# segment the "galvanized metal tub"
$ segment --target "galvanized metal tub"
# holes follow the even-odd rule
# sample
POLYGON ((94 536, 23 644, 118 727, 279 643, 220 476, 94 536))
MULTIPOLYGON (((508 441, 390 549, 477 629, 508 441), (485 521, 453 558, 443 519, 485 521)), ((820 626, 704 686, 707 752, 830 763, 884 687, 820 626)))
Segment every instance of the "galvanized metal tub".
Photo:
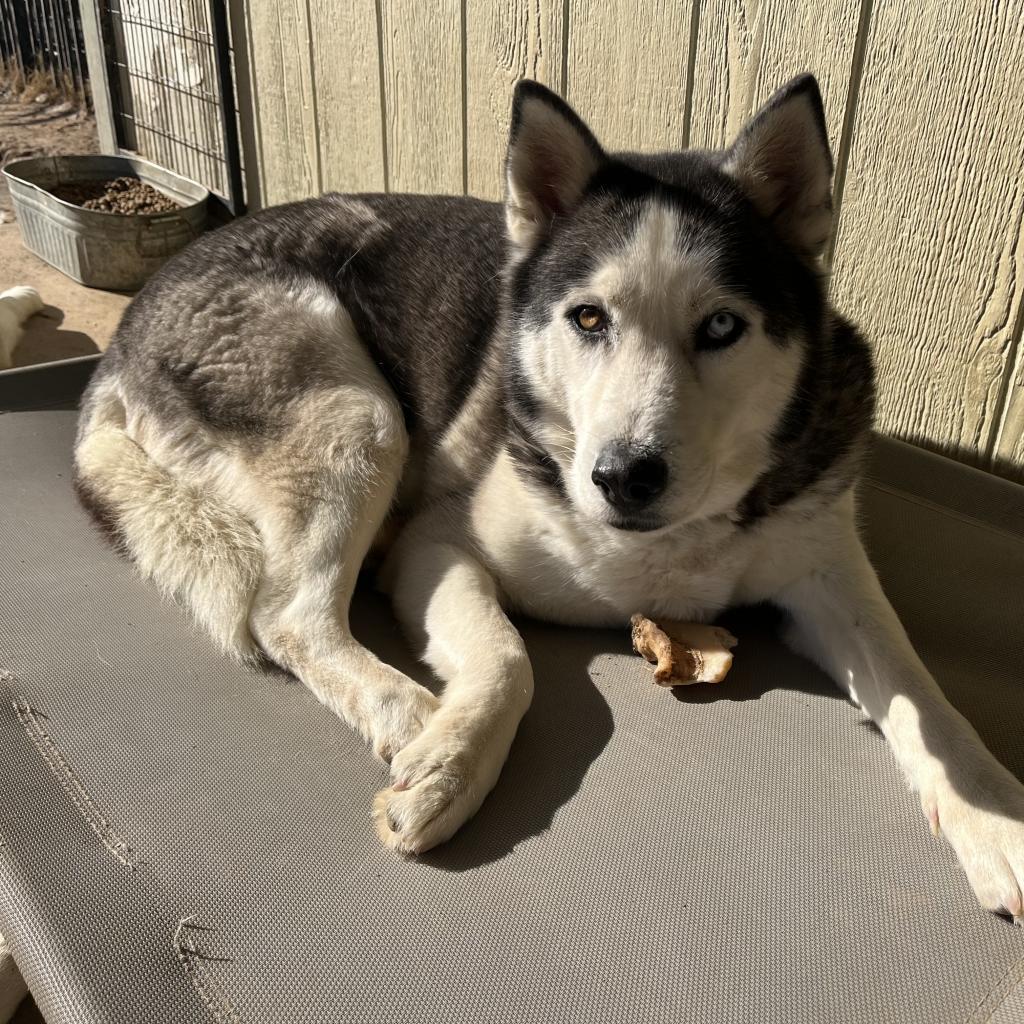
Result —
POLYGON ((114 290, 136 290, 171 256, 200 234, 206 221, 209 191, 199 184, 146 161, 131 157, 99 155, 40 157, 12 162, 4 168, 25 246, 37 255, 83 285, 114 290), (50 190, 57 186, 85 181, 113 179, 122 176, 135 176, 181 204, 179 211, 155 214, 125 214, 85 209, 56 197, 50 190))

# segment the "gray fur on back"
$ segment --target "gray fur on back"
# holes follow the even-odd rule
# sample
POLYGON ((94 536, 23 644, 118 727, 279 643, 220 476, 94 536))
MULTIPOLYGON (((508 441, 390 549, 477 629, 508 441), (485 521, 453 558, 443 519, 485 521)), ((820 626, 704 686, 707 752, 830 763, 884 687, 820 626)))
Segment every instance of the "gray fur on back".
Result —
POLYGON ((296 299, 285 312, 293 319, 317 287, 342 300, 366 345, 399 396, 409 422, 436 436, 455 414, 467 394, 492 332, 504 251, 501 211, 497 204, 439 197, 395 196, 342 197, 334 194, 257 213, 200 239, 166 266, 130 305, 104 361, 102 374, 118 373, 125 387, 160 417, 194 415, 216 429, 257 437, 277 434, 291 402, 304 391, 339 383, 332 371, 328 340, 302 330, 302 323, 279 322, 281 294, 291 292, 296 299))
POLYGON ((205 236, 173 260, 145 287, 127 311, 96 380, 116 374, 125 392, 163 423, 186 416, 253 445, 280 434, 302 393, 343 384, 331 354, 332 340, 303 322, 303 306, 320 294, 336 297, 351 315, 360 338, 400 400, 414 442, 428 451, 436 446, 482 378, 494 393, 477 431, 481 458, 503 439, 536 485, 558 492, 560 482, 535 434, 529 382, 517 371, 513 324, 531 316, 531 302, 567 287, 591 266, 604 239, 627 233, 650 195, 678 205, 698 231, 711 232, 731 256, 722 262, 735 283, 763 301, 782 338, 791 331, 810 339, 803 375, 774 439, 773 463, 737 510, 738 522, 753 523, 816 484, 831 496, 847 486, 863 449, 873 409, 873 376, 868 348, 850 326, 827 311, 820 281, 773 239, 711 155, 696 152, 648 157, 627 156, 609 164, 572 219, 554 226, 547 242, 510 271, 501 205, 468 198, 401 195, 326 196, 263 211, 205 236))

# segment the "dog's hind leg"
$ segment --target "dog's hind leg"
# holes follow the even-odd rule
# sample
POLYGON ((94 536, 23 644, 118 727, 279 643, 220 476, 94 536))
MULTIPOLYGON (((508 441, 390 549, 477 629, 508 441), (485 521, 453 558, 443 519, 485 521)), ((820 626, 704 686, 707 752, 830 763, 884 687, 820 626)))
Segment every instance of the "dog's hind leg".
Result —
POLYGON ((403 468, 408 442, 400 408, 375 371, 357 383, 309 393, 289 413, 289 426, 283 435, 252 451, 234 456, 218 478, 258 529, 264 553, 262 578, 253 601, 248 624, 255 639, 272 660, 296 674, 326 704, 362 734, 381 757, 390 758, 418 733, 437 706, 437 699, 426 689, 378 659, 352 636, 347 615, 361 564, 389 508, 403 468))
POLYGON ((166 467, 173 462, 157 462, 128 431, 126 408, 116 378, 95 379, 81 411, 75 455, 75 487, 81 502, 135 564, 141 574, 155 583, 164 594, 185 607, 227 654, 247 661, 259 657, 248 628, 249 608, 261 575, 262 551, 257 530, 232 502, 223 499, 201 480, 190 482, 166 467))
POLYGON ((169 337, 167 324, 106 361, 85 398, 76 456, 79 490, 88 507, 118 535, 143 572, 192 611, 226 649, 244 657, 255 654, 257 645, 274 661, 296 674, 320 699, 354 726, 382 756, 389 757, 417 734, 438 703, 430 692, 374 657, 353 638, 348 626, 348 607, 361 564, 394 496, 409 446, 399 402, 360 341, 345 310, 326 292, 265 282, 184 319, 182 337, 169 337))
POLYGON ((141 571, 170 596, 182 603, 228 652, 245 659, 255 656, 254 638, 272 660, 296 674, 324 702, 358 730, 382 756, 389 757, 417 733, 438 703, 430 692, 378 660, 352 637, 348 627, 348 606, 362 560, 391 502, 408 445, 399 408, 374 368, 354 366, 354 384, 319 390, 302 399, 288 417, 289 427, 277 438, 216 443, 197 432, 180 436, 151 425, 130 436, 116 380, 95 387, 83 412, 76 452, 76 483, 82 500, 115 535, 141 571))

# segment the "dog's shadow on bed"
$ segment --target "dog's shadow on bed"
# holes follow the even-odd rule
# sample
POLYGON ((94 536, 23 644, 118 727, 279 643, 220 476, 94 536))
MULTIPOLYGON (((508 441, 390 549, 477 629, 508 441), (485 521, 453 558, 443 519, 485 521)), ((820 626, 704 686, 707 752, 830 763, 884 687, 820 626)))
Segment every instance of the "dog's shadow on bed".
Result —
MULTIPOLYGON (((664 697, 661 713, 687 714, 687 707, 722 703, 725 716, 730 703, 757 701, 776 691, 793 691, 807 698, 830 698, 849 704, 848 698, 824 673, 787 648, 780 637, 785 616, 771 607, 733 609, 717 620, 741 639, 734 666, 723 684, 680 687, 664 694, 657 690, 648 667, 632 652, 628 630, 571 629, 522 619, 516 623, 527 643, 536 681, 534 701, 521 725, 503 773, 481 810, 447 843, 419 859, 440 870, 462 872, 508 857, 520 843, 550 828, 558 812, 578 792, 588 772, 613 737, 613 713, 602 689, 617 706, 634 686, 664 697)), ((428 670, 418 663, 401 637, 385 599, 363 591, 352 606, 352 626, 357 636, 386 661, 436 690, 428 670)), ((1022 779, 1019 738, 1015 724, 990 715, 983 723, 983 737, 1022 779)), ((860 726, 878 731, 865 717, 860 726)), ((960 695, 969 711, 973 702, 960 695)), ((955 677, 955 664, 946 670, 955 677)))
MULTIPOLYGON (((516 623, 527 643, 536 681, 534 700, 520 727, 499 782, 475 817, 449 842, 420 859, 442 870, 463 871, 503 858, 527 838, 546 831, 558 810, 576 794, 589 768, 611 739, 613 724, 611 709, 591 678, 591 663, 601 654, 630 652, 628 631, 568 629, 522 619, 516 623)), ((361 591, 351 609, 353 633, 382 659, 436 690, 429 672, 415 660, 399 633, 383 598, 361 591)))
MULTIPOLYGON (((613 712, 595 682, 611 657, 628 659, 616 666, 615 686, 654 687, 649 671, 631 649, 629 630, 570 629, 522 619, 516 623, 527 643, 536 679, 534 702, 522 723, 500 780, 476 816, 448 843, 420 858, 438 869, 461 872, 507 857, 520 843, 549 829, 559 809, 577 793, 588 771, 613 736, 613 712)), ((751 656, 738 662, 724 685, 681 688, 673 692, 681 703, 702 704, 717 700, 738 701, 754 700, 781 686, 791 689, 793 657, 777 639, 777 618, 769 609, 732 611, 722 622, 739 634, 751 656)), ((381 657, 426 685, 432 685, 429 672, 417 662, 401 638, 384 598, 362 591, 352 606, 352 627, 357 636, 381 657)), ((801 673, 801 684, 810 681, 813 691, 843 699, 823 676, 819 687, 814 685, 814 674, 801 673)))

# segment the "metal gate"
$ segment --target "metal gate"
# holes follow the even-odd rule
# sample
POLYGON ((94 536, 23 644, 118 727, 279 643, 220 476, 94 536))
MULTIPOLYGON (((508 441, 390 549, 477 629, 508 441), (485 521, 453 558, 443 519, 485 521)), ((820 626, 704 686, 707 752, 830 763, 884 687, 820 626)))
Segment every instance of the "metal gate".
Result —
POLYGON ((233 215, 244 212, 243 182, 226 0, 98 0, 98 21, 103 41, 112 114, 118 146, 203 184, 220 197, 233 215))
POLYGON ((24 82, 33 72, 41 72, 49 78, 59 93, 76 95, 83 101, 87 100, 85 47, 77 0, 0 0, 0 57, 7 80, 19 74, 24 82))

